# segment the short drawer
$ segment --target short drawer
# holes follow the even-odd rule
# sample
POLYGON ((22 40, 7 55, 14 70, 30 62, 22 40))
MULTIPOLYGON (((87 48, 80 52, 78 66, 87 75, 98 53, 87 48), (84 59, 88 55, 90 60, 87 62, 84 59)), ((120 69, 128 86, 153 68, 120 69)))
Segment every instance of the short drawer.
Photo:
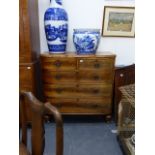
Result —
POLYGON ((53 71, 60 70, 66 71, 75 70, 77 65, 76 60, 76 58, 65 58, 67 59, 61 58, 52 58, 44 57, 41 59, 42 63, 42 68, 45 69, 53 71))
POLYGON ((61 98, 75 98, 77 96, 77 92, 76 85, 74 84, 53 84, 55 85, 44 84, 44 94, 46 97, 61 98))
POLYGON ((52 84, 55 83, 62 83, 66 82, 71 83, 75 83, 76 79, 76 72, 57 72, 53 71, 43 70, 43 82, 46 83, 52 84))
POLYGON ((114 61, 113 59, 109 58, 104 58, 102 59, 78 59, 78 68, 81 70, 95 70, 93 69, 97 70, 110 69, 110 70, 113 69, 114 61))
POLYGON ((85 72, 87 71, 82 71, 77 74, 78 76, 78 78, 79 82, 88 83, 95 83, 100 82, 111 83, 113 78, 112 73, 111 75, 111 70, 105 69, 107 70, 97 71, 93 71, 85 72))

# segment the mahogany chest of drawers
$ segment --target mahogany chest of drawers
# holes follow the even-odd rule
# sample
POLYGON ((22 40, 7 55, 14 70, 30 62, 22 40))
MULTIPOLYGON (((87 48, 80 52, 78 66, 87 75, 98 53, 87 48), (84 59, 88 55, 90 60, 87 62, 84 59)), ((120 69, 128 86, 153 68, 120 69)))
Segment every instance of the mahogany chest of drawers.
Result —
POLYGON ((55 106, 59 109, 62 114, 100 114, 111 115, 112 107, 112 91, 113 87, 114 71, 115 55, 110 53, 100 53, 96 55, 77 55, 73 53, 61 54, 51 54, 45 53, 41 55, 42 77, 43 85, 43 89, 45 100, 51 102, 51 104, 55 106))

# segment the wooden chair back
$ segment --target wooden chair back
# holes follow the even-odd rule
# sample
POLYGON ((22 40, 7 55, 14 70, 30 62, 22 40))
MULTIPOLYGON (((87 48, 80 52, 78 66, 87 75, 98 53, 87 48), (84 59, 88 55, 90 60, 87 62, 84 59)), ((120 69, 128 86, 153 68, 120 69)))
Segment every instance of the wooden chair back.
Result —
POLYGON ((32 111, 32 130, 31 134, 32 148, 32 155, 43 155, 44 147, 45 143, 45 139, 44 134, 45 133, 44 126, 44 116, 47 114, 52 114, 56 123, 56 155, 63 155, 63 124, 61 115, 57 109, 48 102, 47 103, 43 103, 36 98, 35 97, 31 92, 20 92, 20 103, 21 117, 22 135, 21 140, 24 145, 27 146, 27 123, 25 110, 24 110, 26 106, 25 104, 29 104, 29 106, 32 111))

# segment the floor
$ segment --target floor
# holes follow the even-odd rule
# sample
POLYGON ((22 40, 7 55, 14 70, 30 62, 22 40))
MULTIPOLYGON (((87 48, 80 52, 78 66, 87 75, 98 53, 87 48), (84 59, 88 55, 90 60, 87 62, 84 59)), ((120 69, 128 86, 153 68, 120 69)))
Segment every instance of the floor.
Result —
MULTIPOLYGON (((116 133, 114 132, 116 128, 114 123, 105 123, 100 121, 96 122, 90 121, 78 122, 80 121, 75 122, 71 121, 67 122, 64 121, 64 155, 122 155, 122 153, 119 145, 116 138, 116 133)), ((55 155, 55 124, 53 123, 46 123, 45 126, 45 148, 44 155, 55 155)), ((28 146, 31 147, 30 144, 29 142, 28 146)))

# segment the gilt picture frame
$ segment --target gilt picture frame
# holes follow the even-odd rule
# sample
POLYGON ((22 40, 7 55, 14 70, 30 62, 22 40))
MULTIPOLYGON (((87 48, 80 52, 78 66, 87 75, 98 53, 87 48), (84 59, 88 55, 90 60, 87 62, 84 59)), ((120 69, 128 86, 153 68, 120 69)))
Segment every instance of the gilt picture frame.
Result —
POLYGON ((102 30, 102 36, 105 37, 135 37, 135 7, 127 7, 109 6, 105 6, 104 9, 103 19, 102 30))

